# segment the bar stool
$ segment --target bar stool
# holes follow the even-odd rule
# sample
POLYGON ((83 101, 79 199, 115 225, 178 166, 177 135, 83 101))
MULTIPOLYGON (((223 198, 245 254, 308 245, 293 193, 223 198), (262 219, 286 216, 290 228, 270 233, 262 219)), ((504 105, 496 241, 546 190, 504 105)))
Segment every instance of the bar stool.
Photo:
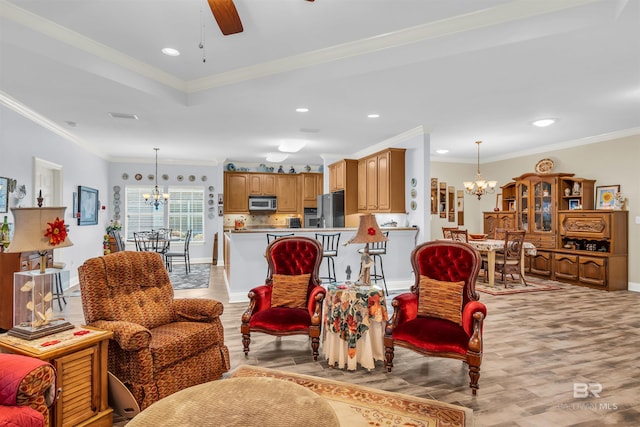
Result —
MULTIPOLYGON (((61 272, 56 272, 53 277, 53 300, 57 300, 59 305, 60 311, 63 311, 63 307, 62 302, 66 306, 67 302, 64 296, 64 291, 62 285, 62 281, 61 272)), ((57 269, 62 270, 65 268, 66 264, 64 263, 57 263, 56 266, 57 269)))
MULTIPOLYGON (((267 242, 268 244, 277 239, 278 238, 288 236, 293 236, 294 234, 295 233, 280 234, 266 233, 267 242)), ((270 269, 268 265, 267 272, 267 277, 271 276, 270 275, 270 269)), ((264 255, 266 259, 266 251, 264 255)))
POLYGON ((339 241, 341 233, 329 234, 316 233, 315 237, 321 244, 323 248, 323 259, 327 259, 328 276, 322 277, 321 275, 318 279, 328 279, 331 284, 337 282, 337 278, 335 270, 335 263, 334 258, 338 256, 339 241))
MULTIPOLYGON (((388 291, 383 269, 382 256, 386 254, 387 244, 387 240, 382 242, 374 242, 369 244, 369 254, 373 259, 374 262, 373 267, 373 272, 370 276, 371 280, 377 282, 378 280, 382 280, 384 285, 385 293, 388 297, 388 291), (377 273, 378 265, 380 269, 380 274, 377 273)), ((364 248, 358 249, 359 254, 364 254, 364 248)), ((388 237, 389 232, 385 232, 382 234, 386 237, 388 237)))

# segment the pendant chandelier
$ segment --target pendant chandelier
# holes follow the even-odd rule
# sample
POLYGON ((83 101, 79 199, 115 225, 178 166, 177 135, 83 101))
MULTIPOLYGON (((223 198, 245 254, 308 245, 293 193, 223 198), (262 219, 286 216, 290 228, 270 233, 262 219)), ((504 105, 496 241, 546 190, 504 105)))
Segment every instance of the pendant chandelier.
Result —
POLYGON ((482 178, 480 171, 480 145, 483 141, 476 141, 478 149, 477 166, 477 173, 475 181, 468 181, 463 183, 467 194, 474 195, 480 200, 482 195, 494 192, 498 181, 487 181, 482 178))
POLYGON ((154 206, 157 211, 160 206, 167 202, 169 198, 169 193, 161 193, 157 184, 158 178, 158 152, 159 148, 154 148, 155 152, 155 186, 151 194, 147 193, 143 194, 143 197, 145 201, 145 204, 154 206))

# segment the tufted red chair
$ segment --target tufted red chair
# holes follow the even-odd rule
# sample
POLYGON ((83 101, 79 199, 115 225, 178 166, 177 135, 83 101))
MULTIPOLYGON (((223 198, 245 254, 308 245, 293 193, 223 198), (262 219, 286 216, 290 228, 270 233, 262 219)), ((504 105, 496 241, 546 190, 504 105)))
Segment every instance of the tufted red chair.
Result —
POLYGON ((310 335, 313 358, 317 361, 322 314, 322 304, 326 291, 320 284, 318 272, 322 258, 323 250, 318 240, 299 236, 286 236, 274 240, 269 243, 266 250, 266 256, 269 267, 269 273, 264 285, 253 288, 248 295, 250 301, 248 309, 242 314, 241 323, 242 340, 245 356, 248 355, 252 332, 259 332, 277 336, 283 336, 301 334, 310 335), (282 294, 280 282, 289 282, 290 289, 284 293, 299 295, 299 304, 295 306, 282 306, 276 297, 282 294), (297 278, 305 279, 296 283, 297 278), (305 275, 309 275, 307 280, 305 275))
POLYGON ((84 317, 88 325, 114 332, 114 337, 109 343, 108 361, 109 371, 127 386, 142 409, 171 394, 188 387, 221 378, 222 374, 228 371, 230 366, 228 349, 224 343, 224 329, 220 318, 224 308, 222 303, 213 299, 193 298, 174 299, 174 292, 162 256, 155 252, 122 251, 99 257, 91 258, 78 268, 84 317))
POLYGON ((395 346, 401 346, 427 356, 454 358, 466 362, 469 367, 470 386, 474 395, 478 388, 479 372, 482 359, 482 327, 486 312, 486 306, 478 301, 479 297, 475 290, 475 282, 477 278, 481 261, 479 252, 466 243, 453 241, 431 241, 419 245, 412 251, 411 260, 416 277, 415 282, 410 291, 394 298, 392 302, 394 313, 386 328, 384 342, 387 371, 392 372, 395 346), (446 308, 448 316, 441 315, 446 308), (453 315, 459 322, 449 319, 453 315))

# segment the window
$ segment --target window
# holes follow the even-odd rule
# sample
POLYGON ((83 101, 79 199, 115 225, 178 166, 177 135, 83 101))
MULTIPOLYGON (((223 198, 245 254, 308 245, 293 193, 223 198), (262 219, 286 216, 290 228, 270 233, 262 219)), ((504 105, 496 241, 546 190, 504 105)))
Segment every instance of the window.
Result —
POLYGON ((149 192, 149 186, 127 186, 125 199, 126 211, 124 229, 128 240, 133 238, 133 232, 162 228, 171 228, 174 236, 184 237, 190 228, 192 232, 192 241, 198 242, 204 242, 204 187, 168 187, 170 196, 167 205, 160 206, 158 210, 144 202, 143 194, 149 192))
POLYGON ((169 191, 170 197, 168 207, 169 214, 167 227, 172 229, 172 233, 180 232, 180 237, 184 238, 188 230, 192 229, 192 241, 197 242, 204 242, 204 224, 205 216, 204 187, 169 187, 169 191))

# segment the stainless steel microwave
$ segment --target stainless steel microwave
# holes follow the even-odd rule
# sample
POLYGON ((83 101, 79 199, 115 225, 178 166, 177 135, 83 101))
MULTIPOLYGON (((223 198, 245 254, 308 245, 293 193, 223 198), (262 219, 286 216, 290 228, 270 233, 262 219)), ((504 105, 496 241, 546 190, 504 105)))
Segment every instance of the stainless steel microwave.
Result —
POLYGON ((249 211, 277 211, 277 198, 274 196, 249 196, 249 211))

